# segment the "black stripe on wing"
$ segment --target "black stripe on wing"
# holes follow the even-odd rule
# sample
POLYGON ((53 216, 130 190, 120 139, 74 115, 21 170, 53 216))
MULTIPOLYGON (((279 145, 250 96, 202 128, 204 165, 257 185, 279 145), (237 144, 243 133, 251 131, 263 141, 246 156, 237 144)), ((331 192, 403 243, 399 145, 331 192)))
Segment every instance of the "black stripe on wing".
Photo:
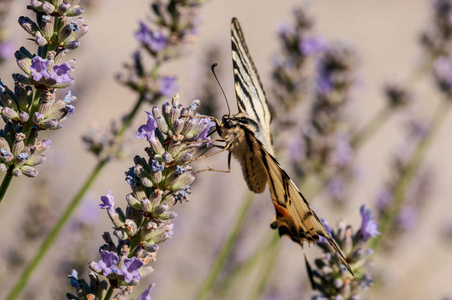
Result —
POLYGON ((236 97, 239 111, 245 114, 251 119, 255 120, 259 125, 259 133, 255 133, 259 139, 263 138, 265 146, 271 147, 270 128, 271 117, 266 98, 265 92, 253 61, 251 57, 242 32, 238 20, 234 18, 231 23, 231 45, 234 77, 236 97))
POLYGON ((307 201, 287 174, 281 167, 277 161, 265 148, 259 140, 255 138, 260 147, 261 156, 268 173, 269 188, 276 211, 276 224, 272 221, 272 228, 278 229, 280 236, 287 235, 294 241, 302 245, 305 240, 309 243, 316 243, 319 239, 319 234, 327 240, 339 257, 341 261, 352 274, 351 269, 341 251, 319 218, 310 207, 307 201))

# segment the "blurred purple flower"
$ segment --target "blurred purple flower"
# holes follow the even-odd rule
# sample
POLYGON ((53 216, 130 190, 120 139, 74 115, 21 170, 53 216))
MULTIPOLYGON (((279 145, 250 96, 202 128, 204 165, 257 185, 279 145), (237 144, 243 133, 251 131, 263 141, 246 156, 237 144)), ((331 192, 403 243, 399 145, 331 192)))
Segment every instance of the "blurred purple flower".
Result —
POLYGON ((150 31, 149 27, 143 22, 141 20, 139 24, 140 28, 135 33, 135 37, 139 42, 144 44, 147 43, 148 40, 150 36, 150 31))
POLYGON ((149 141, 154 134, 156 128, 156 122, 151 112, 146 111, 147 115, 148 115, 148 119, 146 124, 140 126, 138 130, 138 134, 135 136, 140 139, 144 137, 149 141))
POLYGON ((366 241, 371 237, 375 237, 381 233, 378 230, 379 225, 375 222, 374 221, 372 216, 372 212, 370 209, 366 209, 365 205, 362 205, 360 209, 360 213, 362 218, 361 228, 360 228, 359 232, 362 237, 364 241, 366 241))
POLYGON ((170 97, 174 96, 176 93, 178 88, 176 79, 177 80, 176 76, 162 76, 160 79, 160 92, 163 96, 170 97))
POLYGON ((342 134, 338 134, 336 137, 336 145, 335 150, 332 154, 332 159, 333 163, 341 167, 347 166, 352 161, 353 157, 353 151, 351 146, 350 141, 346 136, 342 134))
POLYGON ((345 189, 346 191, 344 179, 338 175, 337 175, 329 179, 327 186, 327 190, 333 199, 343 199, 345 194, 345 189))
POLYGON ((149 45, 150 49, 156 52, 162 51, 166 46, 167 44, 167 39, 164 33, 158 31, 152 33, 149 41, 147 44, 149 45))
POLYGON ((0 59, 7 59, 12 57, 14 53, 14 47, 12 43, 8 41, 5 42, 1 43, 0 44, 0 59))
POLYGON ((449 59, 445 57, 440 57, 435 61, 433 69, 434 77, 436 81, 438 86, 442 91, 446 93, 450 93, 452 90, 452 61, 449 59))
POLYGON ((32 62, 30 68, 31 75, 33 76, 33 80, 38 81, 42 80, 44 78, 48 78, 51 76, 50 75, 47 70, 47 66, 49 65, 49 61, 48 59, 44 59, 38 56, 37 56, 32 59, 32 62))
POLYGON ((389 205, 392 202, 393 198, 392 192, 387 188, 386 188, 381 191, 380 192, 377 197, 377 207, 379 211, 384 211, 389 205))
POLYGON ((102 259, 94 266, 94 268, 100 271, 101 269, 103 272, 103 276, 107 276, 112 273, 118 273, 116 266, 116 265, 119 261, 119 257, 113 252, 102 250, 101 251, 101 255, 102 259))
POLYGON ((155 283, 151 283, 147 289, 136 299, 139 300, 151 300, 151 298, 150 294, 155 285, 155 283))
POLYGON ((139 270, 143 265, 144 267, 144 262, 136 257, 132 257, 131 259, 125 259, 124 264, 118 271, 119 276, 120 275, 124 275, 125 276, 125 280, 128 284, 132 279, 136 279, 138 282, 141 278, 139 274, 139 270))
POLYGON ((324 38, 320 37, 306 37, 308 38, 303 38, 300 42, 299 49, 301 53, 307 56, 311 55, 316 54, 323 51, 327 48, 327 42, 324 38))
POLYGON ((161 51, 162 50, 166 47, 167 43, 167 39, 164 33, 163 33, 159 31, 152 32, 148 26, 143 22, 140 22, 140 26, 139 30, 135 32, 135 37, 139 42, 148 46, 152 51, 157 52, 161 51))
POLYGON ((416 208, 409 206, 404 206, 399 213, 397 219, 397 225, 403 229, 410 229, 414 227, 418 220, 418 216, 416 208))

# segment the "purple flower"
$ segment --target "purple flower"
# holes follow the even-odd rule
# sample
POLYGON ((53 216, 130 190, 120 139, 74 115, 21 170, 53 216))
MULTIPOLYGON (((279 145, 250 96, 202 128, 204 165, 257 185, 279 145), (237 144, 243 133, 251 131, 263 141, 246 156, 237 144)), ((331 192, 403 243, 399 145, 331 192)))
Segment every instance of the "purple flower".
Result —
POLYGON ((132 259, 125 259, 124 264, 118 271, 119 276, 120 275, 124 275, 125 276, 125 280, 128 284, 132 279, 136 279, 138 282, 141 278, 139 274, 139 270, 143 265, 144 267, 144 262, 139 259, 135 257, 130 258, 132 259))
POLYGON ((139 300, 151 300, 150 293, 154 287, 155 285, 155 283, 151 283, 147 289, 136 299, 139 300))
POLYGON ((378 230, 379 225, 373 221, 372 212, 370 209, 366 209, 365 205, 361 205, 360 212, 362 219, 361 227, 359 231, 364 241, 366 241, 371 237, 375 237, 381 233, 378 230))
POLYGON ((167 43, 167 39, 164 33, 163 33, 159 31, 151 32, 150 28, 143 22, 140 22, 140 26, 139 30, 135 33, 135 37, 139 42, 148 46, 154 52, 158 52, 162 50, 166 47, 167 43))
POLYGON ((330 94, 333 89, 333 84, 331 79, 331 75, 330 73, 320 72, 319 77, 318 76, 316 83, 318 93, 319 92, 322 94, 330 94))
POLYGON ((327 44, 326 40, 320 37, 308 37, 308 38, 301 39, 299 47, 300 52, 306 56, 312 55, 323 51, 327 48, 327 44))
POLYGON ((47 66, 49 65, 49 61, 48 59, 44 59, 38 56, 37 56, 32 59, 32 63, 30 67, 30 71, 32 76, 33 76, 33 80, 37 81, 41 81, 44 77, 44 79, 51 77, 47 70, 47 66))
POLYGON ((403 229, 410 229, 414 227, 417 222, 418 218, 417 212, 415 208, 410 206, 406 206, 401 209, 397 218, 397 224, 403 229))
POLYGON ((177 91, 178 88, 176 80, 176 76, 164 76, 160 78, 160 92, 163 96, 170 97, 174 96, 174 95, 177 91))
MULTIPOLYGON (((206 126, 204 130, 200 133, 198 137, 198 141, 203 141, 210 140, 209 134, 210 128, 216 125, 211 119, 205 118, 207 119, 201 119, 202 124, 206 126)), ((210 147, 211 143, 209 143, 208 142, 207 147, 210 147)))
MULTIPOLYGON (((323 224, 325 228, 330 235, 332 234, 332 229, 329 225, 327 221, 328 220, 322 219, 321 220, 321 221, 323 224)), ((322 237, 324 236, 319 235, 319 241, 317 242, 322 243, 329 244, 329 243, 326 238, 322 237)))
POLYGON ((393 196, 391 192, 388 188, 385 188, 378 194, 377 199, 377 207, 380 211, 384 211, 388 207, 391 202, 393 198, 393 196))
POLYGON ((149 141, 154 134, 154 132, 156 128, 156 122, 151 112, 146 111, 148 118, 147 122, 145 125, 141 125, 138 130, 138 134, 135 136, 140 139, 144 137, 146 137, 147 141, 149 141))
POLYGON ((437 84, 441 90, 447 93, 451 92, 452 88, 452 63, 449 59, 444 57, 439 57, 435 62, 433 70, 434 75, 435 79, 437 82, 437 84))
POLYGON ((343 178, 338 175, 337 175, 329 179, 327 186, 327 190, 330 195, 335 199, 343 199, 345 195, 345 189, 346 191, 345 184, 343 178))
POLYGON ((112 273, 118 273, 116 266, 116 265, 119 261, 119 257, 113 252, 102 250, 101 251, 101 255, 102 259, 93 267, 97 270, 102 271, 103 275, 107 276, 112 273))
POLYGON ((147 43, 152 51, 157 52, 161 51, 166 47, 167 43, 167 39, 164 33, 158 31, 156 32, 151 33, 151 36, 149 42, 147 43))
POLYGON ((110 190, 106 195, 101 197, 102 204, 98 204, 101 209, 107 209, 109 212, 109 214, 113 213, 114 215, 115 210, 114 206, 115 206, 114 198, 112 193, 110 190))
POLYGON ((71 69, 66 63, 62 63, 64 64, 56 65, 53 67, 53 71, 50 76, 53 79, 58 83, 56 84, 66 83, 70 83, 72 80, 68 73, 71 69))
POLYGON ((10 42, 2 42, 4 43, 0 43, 0 59, 7 59, 13 56, 14 52, 14 47, 12 43, 10 42))
POLYGON ((352 160, 353 156, 353 152, 350 144, 350 140, 344 135, 338 135, 336 139, 336 148, 332 158, 334 163, 341 167, 347 166, 352 160))
POLYGON ((150 30, 144 22, 140 22, 139 24, 140 26, 139 30, 136 32, 135 33, 135 38, 141 43, 147 43, 148 40, 150 36, 150 30))

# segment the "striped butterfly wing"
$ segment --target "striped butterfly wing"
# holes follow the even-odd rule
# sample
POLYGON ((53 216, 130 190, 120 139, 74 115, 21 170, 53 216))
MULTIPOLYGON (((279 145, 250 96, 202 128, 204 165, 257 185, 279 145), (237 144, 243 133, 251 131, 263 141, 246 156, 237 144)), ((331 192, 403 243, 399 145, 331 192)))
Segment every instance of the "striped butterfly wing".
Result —
POLYGON ((235 117, 230 118, 239 123, 236 130, 229 129, 230 133, 223 128, 226 137, 234 136, 235 141, 228 141, 228 148, 239 161, 242 167, 245 179, 250 190, 259 193, 264 191, 266 182, 268 182, 271 195, 276 212, 276 215, 271 227, 278 230, 280 236, 287 235, 295 242, 302 246, 304 241, 314 243, 319 240, 319 236, 323 236, 335 250, 342 262, 353 275, 351 269, 340 250, 320 220, 296 186, 279 164, 273 155, 273 149, 271 141, 270 128, 271 117, 264 91, 256 69, 247 48, 238 20, 234 18, 231 23, 231 40, 235 89, 239 112, 235 117))
POLYGON ((271 116, 267 102, 265 93, 254 63, 250 55, 239 23, 237 19, 233 18, 231 24, 231 47, 236 98, 239 112, 243 114, 248 118, 254 121, 257 125, 254 133, 265 146, 272 155, 274 153, 271 140, 270 128, 271 116))

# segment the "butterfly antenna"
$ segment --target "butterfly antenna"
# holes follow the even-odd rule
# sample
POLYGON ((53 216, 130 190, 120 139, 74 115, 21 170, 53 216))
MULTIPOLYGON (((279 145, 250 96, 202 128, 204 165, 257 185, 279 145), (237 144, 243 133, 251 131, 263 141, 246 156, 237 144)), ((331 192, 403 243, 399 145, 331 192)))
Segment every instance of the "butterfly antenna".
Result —
POLYGON ((226 102, 228 109, 228 115, 230 116, 231 114, 229 104, 225 93, 223 88, 222 87, 221 83, 220 83, 216 74, 214 68, 218 66, 218 65, 219 64, 215 63, 211 65, 211 69, 214 76, 222 92, 226 102))

